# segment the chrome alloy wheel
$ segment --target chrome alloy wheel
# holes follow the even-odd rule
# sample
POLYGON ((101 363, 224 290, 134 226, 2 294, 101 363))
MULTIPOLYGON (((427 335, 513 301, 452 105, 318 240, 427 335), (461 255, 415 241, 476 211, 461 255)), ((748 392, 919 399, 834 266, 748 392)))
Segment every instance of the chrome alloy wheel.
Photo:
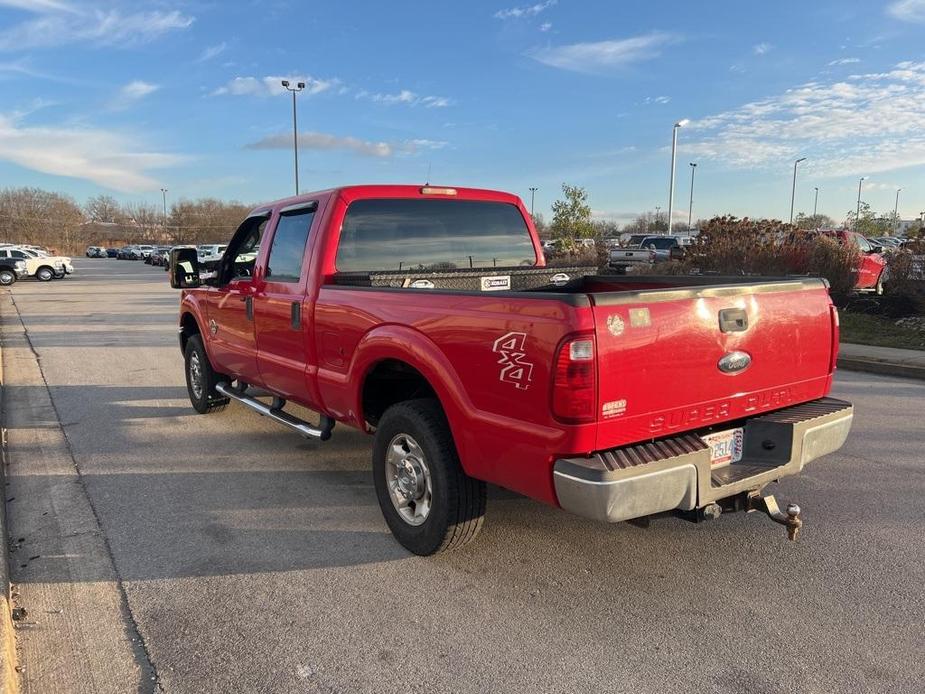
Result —
POLYGON ((198 400, 202 397, 203 391, 203 374, 202 366, 199 355, 196 351, 192 351, 190 357, 188 366, 190 387, 195 398, 198 400))
POLYGON ((431 476, 423 451, 419 445, 411 436, 402 433, 395 436, 389 444, 386 459, 386 482, 391 500, 396 510, 405 522, 413 526, 419 526, 425 522, 430 512, 433 494, 431 476))

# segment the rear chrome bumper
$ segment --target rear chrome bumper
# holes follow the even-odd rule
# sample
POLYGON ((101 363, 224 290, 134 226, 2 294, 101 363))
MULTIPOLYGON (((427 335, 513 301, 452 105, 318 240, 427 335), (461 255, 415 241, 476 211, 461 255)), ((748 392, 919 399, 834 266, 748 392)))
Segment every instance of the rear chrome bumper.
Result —
POLYGON ((830 398, 824 398, 749 419, 744 426, 744 445, 742 461, 722 467, 712 468, 709 447, 694 433, 599 452, 587 458, 557 459, 553 471, 555 488, 560 507, 573 513, 602 521, 618 522, 671 510, 693 510, 722 499, 761 488, 773 481, 799 473, 807 463, 837 450, 844 444, 852 424, 853 406, 847 402, 830 398))

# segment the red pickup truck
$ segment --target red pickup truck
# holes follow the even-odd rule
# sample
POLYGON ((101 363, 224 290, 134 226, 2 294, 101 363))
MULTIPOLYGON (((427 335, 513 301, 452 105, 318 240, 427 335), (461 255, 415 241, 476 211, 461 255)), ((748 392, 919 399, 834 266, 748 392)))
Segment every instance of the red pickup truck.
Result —
POLYGON ((838 347, 838 317, 822 279, 602 276, 592 268, 547 268, 538 236, 520 198, 506 193, 473 189, 390 185, 346 187, 302 195, 257 207, 241 224, 218 263, 200 267, 194 248, 172 251, 170 283, 181 290, 179 330, 190 400, 200 414, 219 409, 233 399, 309 438, 328 439, 337 421, 375 435, 371 462, 376 493, 388 525, 402 546, 423 555, 465 544, 479 532, 489 482, 587 517, 615 523, 671 511, 696 521, 718 517, 722 511, 761 509, 795 534, 801 522, 795 505, 783 512, 761 490, 771 482, 799 473, 805 464, 842 446, 854 414, 850 403, 829 398, 838 347), (288 400, 320 413, 320 424, 310 424, 285 409, 288 400))

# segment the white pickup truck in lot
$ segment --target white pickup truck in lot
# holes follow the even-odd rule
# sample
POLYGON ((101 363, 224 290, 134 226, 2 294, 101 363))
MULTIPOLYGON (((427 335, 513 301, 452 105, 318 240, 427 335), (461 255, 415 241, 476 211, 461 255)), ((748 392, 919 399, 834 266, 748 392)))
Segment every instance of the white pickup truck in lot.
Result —
POLYGON ((612 248, 609 257, 609 266, 614 269, 623 270, 631 266, 651 265, 660 262, 668 261, 671 257, 672 249, 684 247, 681 237, 662 235, 644 236, 638 244, 612 248))
POLYGON ((0 258, 7 258, 25 261, 27 276, 36 278, 41 281, 49 281, 53 279, 59 279, 73 273, 74 269, 70 258, 61 256, 50 256, 41 252, 26 248, 11 246, 0 248, 0 258))

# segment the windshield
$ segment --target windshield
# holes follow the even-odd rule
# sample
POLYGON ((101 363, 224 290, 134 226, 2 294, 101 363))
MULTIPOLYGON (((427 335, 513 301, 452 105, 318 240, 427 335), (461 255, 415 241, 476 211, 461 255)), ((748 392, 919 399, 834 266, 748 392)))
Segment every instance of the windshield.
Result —
POLYGON ((338 271, 357 271, 423 269, 435 271, 454 269, 503 267, 536 265, 536 254, 526 222, 517 207, 509 203, 466 200, 401 199, 369 199, 353 202, 348 209, 343 223, 336 260, 338 271))

